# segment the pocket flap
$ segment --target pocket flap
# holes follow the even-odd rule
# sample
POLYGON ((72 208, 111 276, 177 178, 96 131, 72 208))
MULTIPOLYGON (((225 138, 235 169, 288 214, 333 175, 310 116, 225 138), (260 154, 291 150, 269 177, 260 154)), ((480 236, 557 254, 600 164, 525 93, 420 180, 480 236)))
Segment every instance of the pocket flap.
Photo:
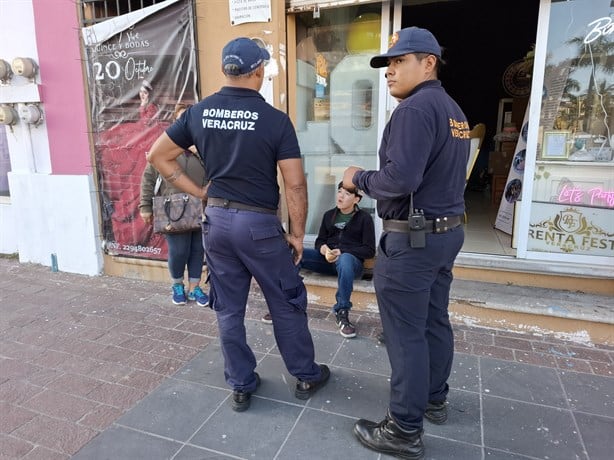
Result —
POLYGON ((268 226, 266 227, 250 228, 250 232, 253 240, 255 241, 270 238, 277 237, 280 233, 278 226, 268 226))

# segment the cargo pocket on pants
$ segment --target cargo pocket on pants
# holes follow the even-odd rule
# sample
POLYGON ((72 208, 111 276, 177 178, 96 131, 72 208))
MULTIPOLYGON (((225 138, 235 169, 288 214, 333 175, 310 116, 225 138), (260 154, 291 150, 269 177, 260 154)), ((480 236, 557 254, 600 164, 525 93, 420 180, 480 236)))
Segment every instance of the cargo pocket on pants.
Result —
POLYGON ((254 242, 254 246, 257 252, 261 254, 270 254, 272 255, 277 254, 280 249, 280 244, 285 243, 281 240, 283 239, 281 226, 275 225, 267 225, 265 226, 258 226, 250 227, 250 231, 251 237, 254 242))
POLYGON ((280 280, 281 288, 288 304, 300 312, 305 313, 307 308, 307 292, 301 276, 298 273, 298 268, 285 275, 280 280))

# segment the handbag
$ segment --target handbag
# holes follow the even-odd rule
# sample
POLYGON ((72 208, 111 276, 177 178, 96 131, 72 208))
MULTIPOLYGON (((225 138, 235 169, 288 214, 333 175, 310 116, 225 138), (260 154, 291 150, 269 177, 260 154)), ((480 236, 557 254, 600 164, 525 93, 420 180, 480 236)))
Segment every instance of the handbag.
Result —
POLYGON ((154 196, 153 201, 154 233, 178 233, 196 230, 201 228, 203 209, 203 205, 202 200, 186 193, 178 193, 165 196, 154 196))

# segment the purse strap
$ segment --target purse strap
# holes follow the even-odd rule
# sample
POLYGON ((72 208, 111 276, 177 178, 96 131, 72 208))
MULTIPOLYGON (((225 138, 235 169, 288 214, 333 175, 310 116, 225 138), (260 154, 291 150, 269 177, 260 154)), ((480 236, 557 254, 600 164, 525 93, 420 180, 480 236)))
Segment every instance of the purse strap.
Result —
POLYGON ((164 200, 164 210, 166 215, 170 222, 176 222, 180 220, 183 216, 186 210, 189 199, 189 197, 186 193, 182 197, 183 204, 180 215, 174 219, 171 215, 171 203, 172 201, 170 196, 164 200))

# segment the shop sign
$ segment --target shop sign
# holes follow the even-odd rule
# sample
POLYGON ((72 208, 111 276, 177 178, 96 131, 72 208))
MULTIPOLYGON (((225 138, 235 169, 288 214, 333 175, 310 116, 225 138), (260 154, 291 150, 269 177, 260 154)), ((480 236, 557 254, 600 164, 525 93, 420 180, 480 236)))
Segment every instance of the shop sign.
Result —
POLYGON ((587 202, 593 206, 606 206, 610 208, 614 208, 614 190, 608 190, 601 187, 594 187, 586 190, 581 187, 571 186, 568 184, 564 184, 558 196, 559 203, 567 203, 574 204, 587 202))
POLYGON ((533 202, 531 220, 529 225, 527 249, 542 252, 579 254, 614 257, 614 225, 613 210, 578 206, 563 205, 555 203, 533 202))
POLYGON ((229 4, 230 20, 232 25, 237 25, 245 23, 260 22, 270 22, 272 17, 271 12, 271 0, 228 0, 229 4))

